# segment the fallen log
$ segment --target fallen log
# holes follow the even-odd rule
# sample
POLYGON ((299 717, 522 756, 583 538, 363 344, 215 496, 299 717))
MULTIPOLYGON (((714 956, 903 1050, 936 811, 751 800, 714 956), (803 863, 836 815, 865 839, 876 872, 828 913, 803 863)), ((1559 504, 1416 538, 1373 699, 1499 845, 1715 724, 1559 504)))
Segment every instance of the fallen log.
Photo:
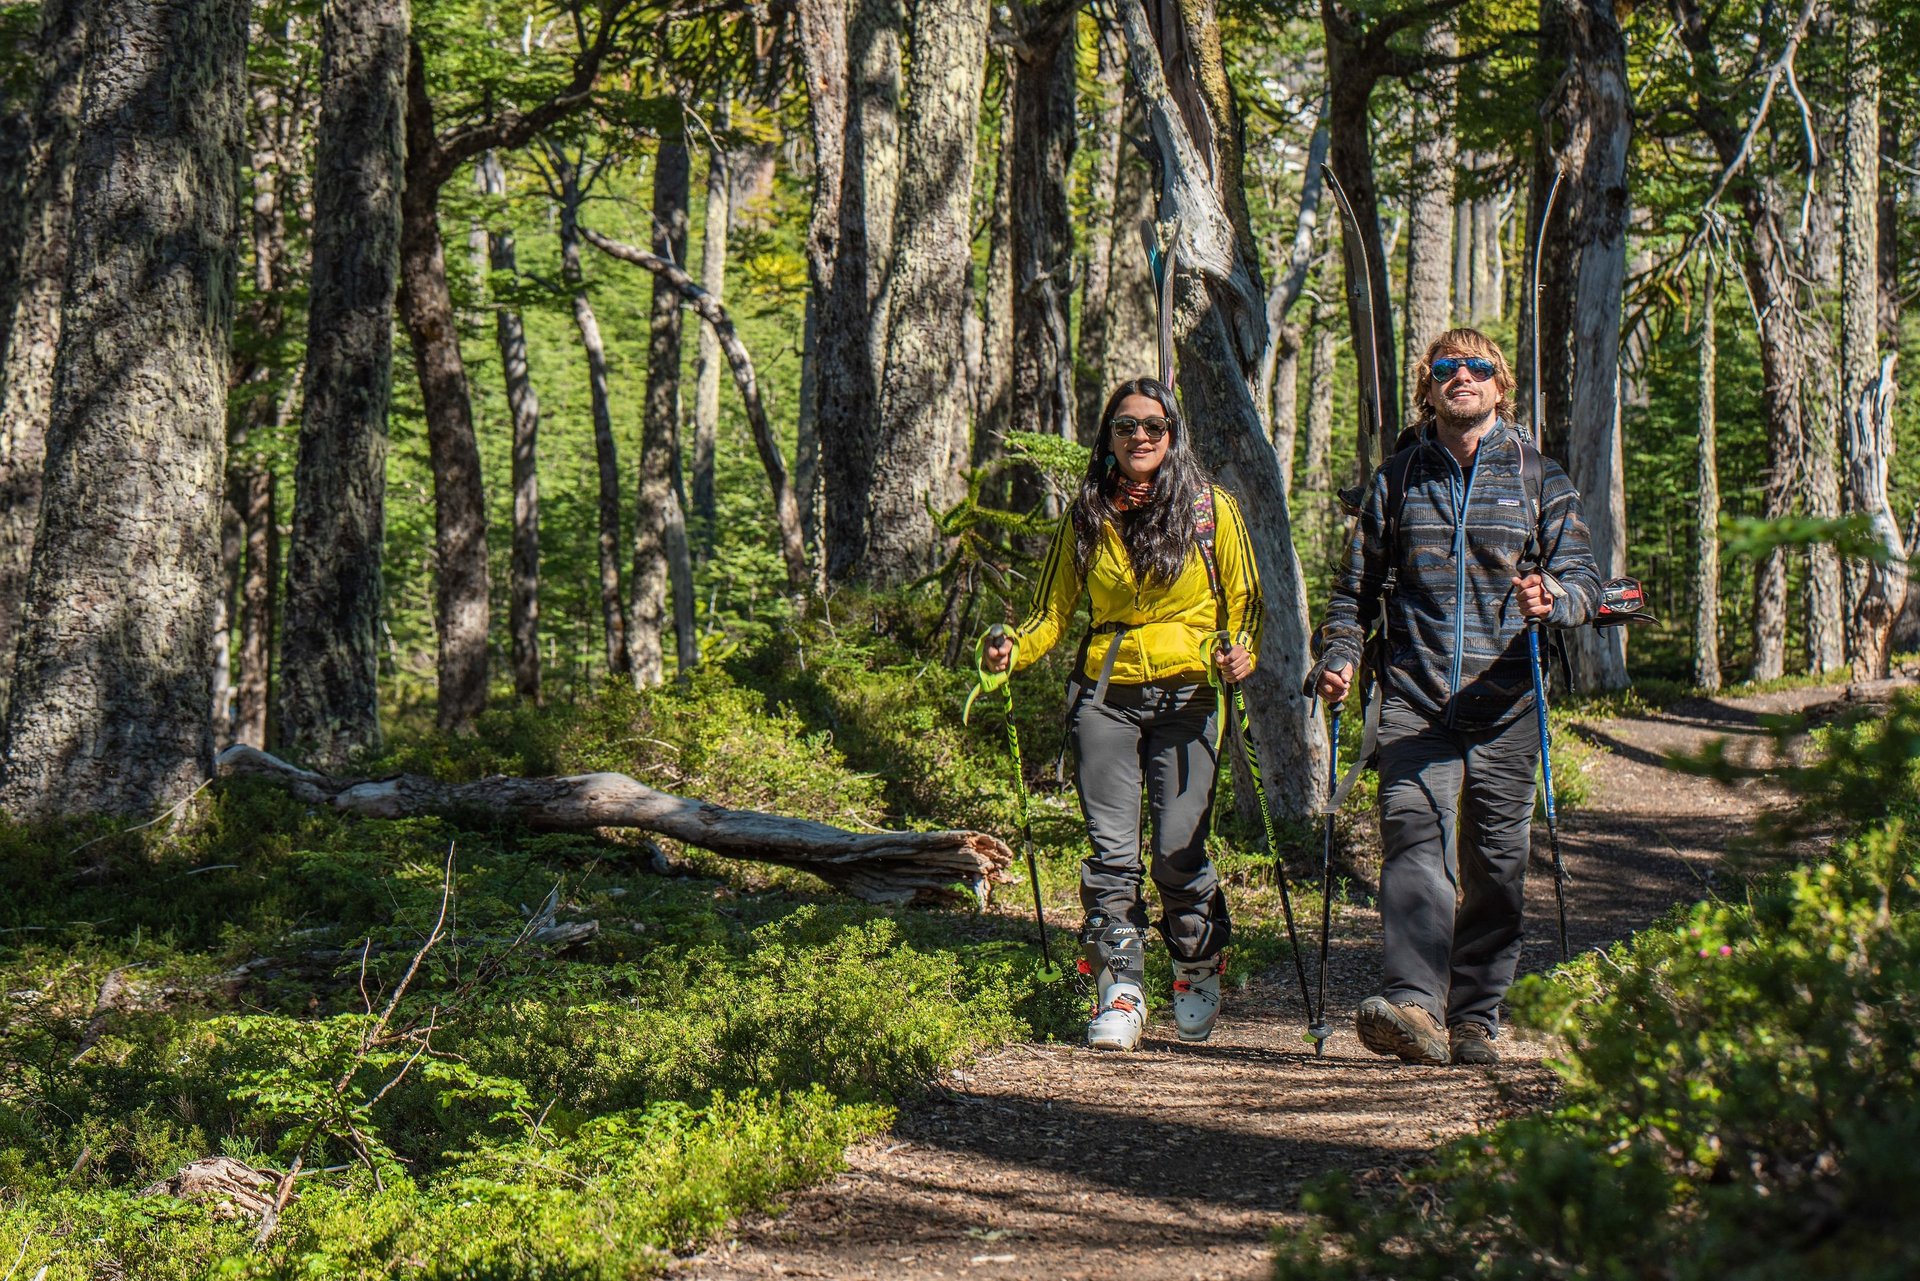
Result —
POLYGON ((421 775, 398 775, 373 780, 332 778, 300 768, 257 749, 237 744, 221 753, 215 765, 219 777, 264 777, 279 782, 298 799, 362 817, 386 819, 474 815, 517 819, 538 830, 588 832, 603 828, 641 829, 733 858, 800 868, 862 901, 886 904, 960 902, 959 884, 984 902, 991 884, 1011 882, 1012 850, 997 837, 972 831, 854 833, 815 821, 724 807, 659 791, 613 771, 542 779, 492 776, 468 783, 446 783, 421 775))

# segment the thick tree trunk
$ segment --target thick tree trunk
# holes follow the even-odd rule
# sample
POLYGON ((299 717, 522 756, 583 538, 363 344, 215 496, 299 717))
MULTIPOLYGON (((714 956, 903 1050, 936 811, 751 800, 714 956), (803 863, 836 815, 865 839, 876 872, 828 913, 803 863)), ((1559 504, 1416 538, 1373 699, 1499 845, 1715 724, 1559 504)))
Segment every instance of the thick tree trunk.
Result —
POLYGON ((1204 459, 1239 500, 1252 535, 1267 610, 1260 666, 1247 685, 1255 738, 1266 775, 1269 800, 1278 814, 1302 819, 1316 811, 1327 767, 1326 735, 1299 689, 1305 674, 1308 633, 1305 581, 1293 547, 1289 513, 1277 462, 1252 394, 1265 335, 1265 300, 1244 199, 1239 119, 1229 89, 1213 7, 1204 0, 1147 9, 1140 0, 1120 0, 1119 13, 1128 48, 1130 72, 1143 100, 1163 173, 1162 215, 1180 217, 1189 255, 1177 278, 1176 332, 1185 416, 1208 427, 1195 437, 1204 459))
POLYGON ((598 583, 608 675, 631 677, 631 663, 626 640, 626 623, 620 575, 622 490, 610 410, 608 367, 604 343, 584 281, 580 250, 579 208, 583 195, 580 165, 557 151, 554 156, 561 189, 560 229, 563 275, 572 293, 574 318, 587 357, 598 483, 597 502, 598 583))
POLYGON ((1842 213, 1840 243, 1841 300, 1840 377, 1847 511, 1868 516, 1887 557, 1886 563, 1853 560, 1846 565, 1846 649, 1858 679, 1884 679, 1889 673, 1892 629, 1910 589, 1900 530, 1888 497, 1889 466, 1895 443, 1892 417, 1894 356, 1879 362, 1880 303, 1880 190, 1879 167, 1881 74, 1877 51, 1878 23, 1869 4, 1852 0, 1845 18, 1847 43, 1847 92, 1840 143, 1842 213))
POLYGON ((409 15, 406 0, 334 0, 324 8, 322 92, 315 161, 313 250, 303 404, 285 603, 287 621, 277 724, 283 744, 330 769, 381 747, 377 682, 383 591, 384 487, 403 167, 403 135, 409 15))
MULTIPOLYGON (((717 512, 714 471, 719 417, 720 383, 724 358, 716 333, 703 325, 698 335, 691 514, 699 534, 700 559, 711 555, 717 512)), ((709 149, 701 259, 701 286, 714 300, 723 302, 728 262, 733 172, 729 156, 719 148, 709 149)), ((727 117, 723 105, 720 122, 724 127, 727 117)))
POLYGON ((61 332, 61 297, 67 266, 76 131, 81 105, 83 56, 87 39, 85 12, 91 0, 48 0, 42 5, 37 68, 41 80, 25 159, 17 250, 8 282, 4 364, 0 366, 0 712, 4 712, 38 520, 55 359, 61 332))
MULTIPOLYGON (((1015 322, 1013 252, 1014 133, 1017 126, 1013 105, 1013 81, 1018 74, 1018 61, 1009 55, 1003 62, 1006 90, 1001 107, 993 193, 988 225, 988 238, 983 295, 984 313, 979 374, 975 382, 976 425, 971 460, 977 467, 1004 453, 1007 432, 1013 424, 1012 391, 1015 322)), ((1004 493, 1004 486, 995 486, 995 497, 1004 493)))
MULTIPOLYGON (((1456 74, 1449 65, 1421 75, 1414 85, 1415 121, 1409 178, 1410 204, 1407 269, 1405 345, 1401 368, 1410 370, 1430 342, 1451 326, 1453 311, 1449 303, 1449 279, 1452 264, 1451 239, 1454 217, 1455 146, 1453 124, 1456 74)), ((1459 48, 1451 17, 1435 22, 1421 34, 1422 52, 1437 59, 1452 58, 1459 48)))
POLYGON ((406 171, 402 209, 400 305, 410 340, 426 418, 430 463, 434 475, 438 724, 443 731, 469 731, 487 701, 489 593, 488 534, 480 459, 438 219, 437 198, 442 179, 431 167, 438 148, 421 49, 417 41, 410 46, 406 132, 406 171))
MULTIPOLYGON (((1536 147, 1533 207, 1540 209, 1557 163, 1567 172, 1553 226, 1535 235, 1542 246, 1539 340, 1546 422, 1534 425, 1544 452, 1562 462, 1580 495, 1594 555, 1603 579, 1625 574, 1625 496, 1619 396, 1620 317, 1623 308, 1628 212, 1626 166, 1632 119, 1623 36, 1613 12, 1613 0, 1544 0, 1541 10, 1541 72, 1558 86, 1545 118, 1557 148, 1536 147)), ((1576 688, 1617 690, 1626 686, 1626 628, 1580 628, 1563 636, 1576 688)))
MULTIPOLYGON (((1475 200, 1469 196, 1457 198, 1453 213, 1452 256, 1452 313, 1456 320, 1464 322, 1470 313, 1474 282, 1473 263, 1474 212, 1475 200)), ((1461 152, 1457 158, 1462 175, 1476 171, 1480 165, 1477 152, 1461 152)), ((1463 183, 1456 183, 1456 197, 1463 183)))
POLYGON ((1316 298, 1312 320, 1312 338, 1309 365, 1309 399, 1303 482, 1308 492, 1322 496, 1330 494, 1332 486, 1330 457, 1334 399, 1335 312, 1331 298, 1323 294, 1316 298))
MULTIPOLYGON (((666 621, 668 574, 668 527, 680 514, 672 480, 678 428, 682 330, 680 293, 656 275, 652 284, 647 375, 639 460, 628 637, 635 686, 643 688, 664 680, 664 632, 666 621)), ((656 151, 652 194, 653 254, 675 264, 685 262, 690 192, 690 157, 682 134, 663 136, 656 151)))
POLYGON ((1280 273, 1266 299, 1268 342, 1261 361, 1256 403, 1269 414, 1269 430, 1281 468, 1283 493, 1291 494, 1298 429, 1298 358, 1302 343, 1301 327, 1291 320, 1292 309, 1303 291, 1311 267, 1319 216, 1322 182, 1321 165, 1328 152, 1327 98, 1323 95, 1317 125, 1311 137, 1303 178, 1300 208, 1291 245, 1279 266, 1280 273))
POLYGON ((238 492, 245 554, 239 594, 239 640, 232 741, 262 748, 275 736, 269 715, 272 704, 272 654, 274 635, 274 587, 278 580, 278 531, 275 521, 275 481, 264 457, 256 455, 244 471, 234 471, 244 484, 238 492))
POLYGON ((884 320, 876 306, 889 263, 900 154, 897 139, 900 88, 899 9, 894 0, 802 0, 797 4, 816 164, 815 193, 808 238, 809 269, 816 305, 813 420, 821 451, 822 529, 829 578, 843 580, 864 555, 877 426, 879 355, 884 349, 884 320))
POLYGON ((1503 319, 1507 286, 1506 263, 1503 232, 1511 215, 1513 197, 1509 195, 1502 197, 1487 197, 1475 202, 1474 217, 1475 230, 1473 299, 1471 313, 1475 325, 1503 319))
POLYGON ((1013 319, 1012 414, 1021 429, 1071 440, 1078 439, 1069 318, 1074 248, 1069 189, 1076 143, 1077 8, 1044 1, 1017 8, 1023 24, 1013 59, 1019 66, 1012 79, 1013 148, 1012 179, 1012 265, 1013 319))
POLYGON ((18 648, 1 803, 17 820, 76 811, 135 814, 184 799, 207 778, 211 760, 211 634, 219 574, 220 510, 236 259, 238 174, 243 137, 247 6, 239 0, 176 0, 115 9, 116 23, 88 33, 74 168, 70 253, 47 436, 45 495, 18 648))
MULTIPOLYGON (((1840 473, 1838 466, 1840 406, 1834 402, 1839 380, 1825 335, 1812 325, 1806 327, 1808 377, 1799 394, 1806 485, 1804 499, 1808 516, 1822 520, 1838 519, 1841 511, 1840 473)), ((1803 614, 1809 672, 1822 673, 1842 667, 1846 663, 1845 628, 1846 597, 1840 556, 1832 543, 1818 542, 1809 547, 1803 614)))
POLYGON ((1357 228, 1344 227, 1341 242, 1349 300, 1349 330, 1357 359, 1363 359, 1369 343, 1378 356, 1378 389, 1382 422, 1370 425, 1371 405, 1363 402, 1358 420, 1360 433, 1373 432, 1359 454, 1376 466, 1385 460, 1400 429, 1401 411, 1393 329, 1392 291, 1388 278, 1387 250, 1380 229, 1378 188, 1370 137, 1370 98, 1375 85, 1387 68, 1387 52, 1380 26, 1362 27, 1357 14, 1341 7, 1335 0, 1321 0, 1329 92, 1330 162, 1352 205, 1357 228), (1372 332, 1366 332, 1364 315, 1354 300, 1371 296, 1372 332))
POLYGON ((992 884, 1013 882, 1011 849, 997 837, 970 831, 853 833, 814 821, 725 807, 656 791, 621 773, 601 773, 548 778, 490 777, 466 784, 451 784, 415 774, 376 780, 335 779, 297 768, 262 752, 237 747, 220 756, 221 777, 259 777, 277 781, 302 802, 365 818, 394 820, 434 815, 456 819, 474 816, 522 822, 536 830, 586 832, 612 827, 647 831, 734 858, 800 868, 816 875, 835 888, 869 902, 951 904, 966 900, 953 886, 962 884, 983 900, 992 884))
MULTIPOLYGON (((539 646, 539 576, 540 566, 538 470, 539 400, 531 380, 525 328, 520 312, 511 304, 495 303, 495 343, 500 356, 511 425, 511 480, 513 500, 509 593, 510 658, 516 698, 537 704, 542 700, 539 646)), ((489 152, 478 166, 482 195, 492 198, 489 223, 505 220, 506 175, 497 153, 489 152)), ((486 239, 490 272, 512 278, 518 275, 516 246, 511 228, 487 228, 486 239)))
POLYGON ((914 16, 904 151, 912 160, 899 185, 892 263, 887 278, 888 318, 880 435, 873 468, 866 551, 853 576, 884 585, 902 583, 930 571, 938 560, 939 542, 928 506, 944 506, 952 496, 954 479, 949 465, 957 443, 967 440, 968 419, 963 336, 957 320, 970 305, 968 282, 972 181, 989 13, 983 0, 920 0, 914 16))
POLYGON ((1715 329, 1719 273, 1713 258, 1708 258, 1702 285, 1702 313, 1699 350, 1698 431, 1695 510, 1694 635, 1693 682, 1703 690, 1718 690, 1722 682, 1718 637, 1720 594, 1719 538, 1720 500, 1717 473, 1717 337, 1715 329))
POLYGON ((1146 137, 1148 128, 1138 93, 1129 80, 1125 92, 1122 113, 1122 141, 1112 222, 1108 230, 1113 256, 1108 291, 1108 325, 1106 339, 1106 365, 1101 383, 1106 394, 1121 382, 1157 373, 1156 301, 1151 273, 1145 256, 1142 231, 1157 217, 1159 197, 1150 163, 1131 140, 1146 137))
POLYGON ((1107 395, 1108 350, 1112 319, 1110 299, 1116 270, 1126 269, 1121 234, 1116 234, 1118 179, 1125 142, 1121 128, 1125 88, 1125 49, 1114 34, 1103 30, 1097 35, 1097 68, 1091 96, 1091 162, 1088 169, 1085 258, 1078 341, 1074 370, 1078 437, 1082 444, 1091 445, 1099 434, 1099 416, 1107 395))

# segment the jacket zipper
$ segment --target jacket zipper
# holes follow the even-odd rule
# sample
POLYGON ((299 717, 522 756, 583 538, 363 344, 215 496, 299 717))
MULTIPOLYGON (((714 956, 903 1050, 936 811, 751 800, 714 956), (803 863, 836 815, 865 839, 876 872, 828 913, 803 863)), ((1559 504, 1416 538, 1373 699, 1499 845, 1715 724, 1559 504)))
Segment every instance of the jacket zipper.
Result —
POLYGON ((1479 451, 1489 443, 1484 437, 1476 449, 1473 472, 1464 477, 1464 486, 1460 485, 1462 469, 1449 450, 1446 456, 1453 469, 1450 479, 1450 491, 1459 486, 1455 510, 1454 544, 1453 551, 1456 564, 1456 588, 1454 642, 1450 676, 1446 723, 1450 728, 1455 722, 1464 643, 1464 602, 1466 593, 1465 534, 1467 517, 1473 486, 1479 471, 1479 451))

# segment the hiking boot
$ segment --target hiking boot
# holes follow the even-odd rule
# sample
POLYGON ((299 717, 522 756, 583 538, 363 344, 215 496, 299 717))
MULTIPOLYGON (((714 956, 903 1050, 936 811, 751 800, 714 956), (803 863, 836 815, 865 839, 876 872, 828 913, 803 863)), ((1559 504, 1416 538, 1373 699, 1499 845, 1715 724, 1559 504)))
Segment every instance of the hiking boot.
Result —
POLYGON ((1450 1059, 1454 1065, 1491 1066, 1498 1064, 1500 1056, 1492 1041, 1491 1030, 1479 1022, 1467 1021, 1450 1027, 1450 1059))
POLYGON ((1395 1056, 1408 1063, 1446 1065, 1452 1060, 1445 1030, 1431 1013, 1416 1004, 1394 1004, 1382 996, 1370 996, 1361 1003, 1356 1014, 1356 1032, 1363 1045, 1377 1054, 1395 1056))
POLYGON ((1138 986, 1129 982, 1117 982, 1110 985, 1103 994, 1100 1004, 1087 1029, 1087 1044, 1094 1049, 1127 1052, 1137 1048, 1145 1023, 1145 996, 1138 986))
POLYGON ((1221 995, 1221 981, 1225 968, 1224 954, 1208 960, 1195 962, 1173 961, 1173 992, 1172 1009, 1178 1037, 1185 1042, 1204 1042, 1210 1037, 1217 1019, 1221 995))

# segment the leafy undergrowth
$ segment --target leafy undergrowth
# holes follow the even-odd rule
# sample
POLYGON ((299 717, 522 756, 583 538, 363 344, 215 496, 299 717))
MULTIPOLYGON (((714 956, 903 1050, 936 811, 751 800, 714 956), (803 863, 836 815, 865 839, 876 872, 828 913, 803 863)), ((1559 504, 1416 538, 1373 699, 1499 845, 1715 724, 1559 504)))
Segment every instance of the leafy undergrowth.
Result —
MULTIPOLYGON (((269 784, 231 784, 202 796, 174 829, 0 830, 0 1276, 93 1277, 624 1277, 649 1274, 727 1223, 837 1169, 848 1142, 886 1126, 893 1106, 951 1065, 993 1044, 1066 1031, 1079 1005, 1068 984, 1043 984, 1018 900, 984 912, 872 908, 826 892, 810 878, 672 849, 666 875, 640 844, 440 821, 351 821, 298 804, 269 784), (192 1160, 216 1154, 280 1172, 301 1161, 295 1196, 261 1249, 254 1216, 141 1192, 192 1160), (584 942, 554 942, 534 926, 598 922, 584 942)), ((575 705, 496 714, 475 738, 406 743, 365 770, 421 769, 446 777, 616 769, 688 795, 836 822, 1017 829, 1001 737, 957 724, 964 681, 943 669, 889 662, 886 637, 864 635, 845 657, 816 635, 814 653, 757 653, 646 695, 615 688, 575 705)), ((1035 822, 1048 884, 1056 898, 1070 886, 1079 823, 1054 797, 1035 822)))
MULTIPOLYGON (((1834 1277, 1886 1281, 1920 1274, 1920 1240, 1909 1229, 1920 1203, 1913 1161, 1920 1142, 1920 700, 1907 692, 1882 719, 1822 731, 1822 757, 1788 774, 1801 805, 1781 836, 1845 825, 1828 856, 1757 882, 1741 902, 1708 901, 1683 909, 1624 944, 1514 989, 1517 1019, 1566 1038, 1558 1106, 1454 1145, 1388 1197, 1365 1195, 1335 1180, 1307 1198, 1315 1223, 1280 1239, 1276 1276, 1293 1281, 1345 1278, 1656 1278, 1676 1281, 1834 1277)), ((1698 763, 1706 772, 1733 772, 1711 755, 1698 763)))

